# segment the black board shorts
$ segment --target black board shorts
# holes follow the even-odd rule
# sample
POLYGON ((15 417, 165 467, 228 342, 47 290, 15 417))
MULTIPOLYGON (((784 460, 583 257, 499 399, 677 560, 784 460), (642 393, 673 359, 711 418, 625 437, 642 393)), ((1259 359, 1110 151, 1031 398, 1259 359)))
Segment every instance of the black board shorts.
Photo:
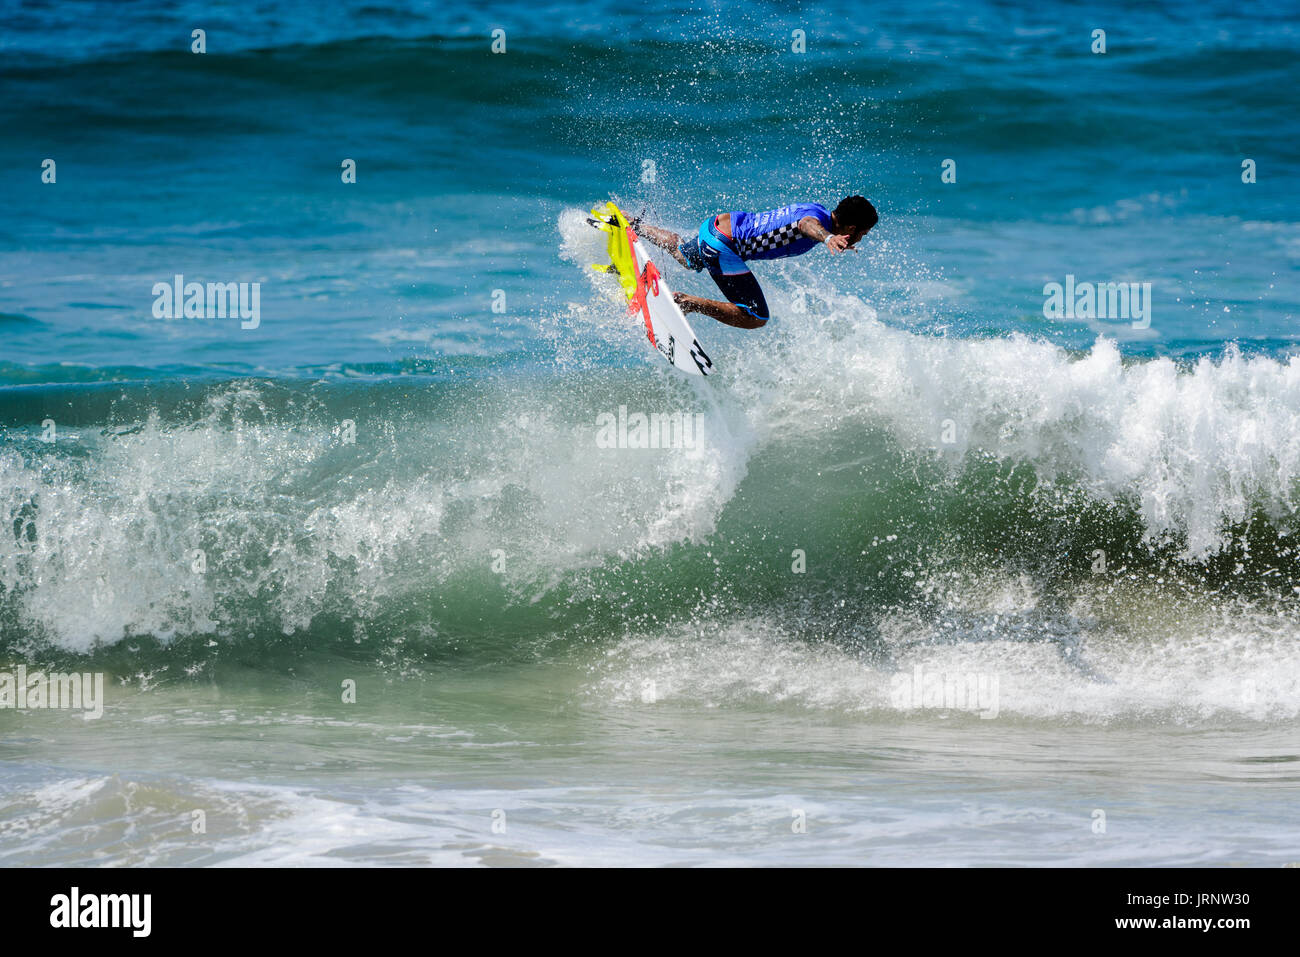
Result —
MULTIPOLYGON (((679 251, 691 269, 697 272, 707 270, 726 299, 757 319, 767 321, 770 316, 764 295, 758 282, 751 271, 728 274, 723 272, 720 252, 709 243, 701 242, 697 236, 679 245, 679 251)), ((730 241, 713 230, 711 220, 705 224, 717 239, 730 246, 730 241)))

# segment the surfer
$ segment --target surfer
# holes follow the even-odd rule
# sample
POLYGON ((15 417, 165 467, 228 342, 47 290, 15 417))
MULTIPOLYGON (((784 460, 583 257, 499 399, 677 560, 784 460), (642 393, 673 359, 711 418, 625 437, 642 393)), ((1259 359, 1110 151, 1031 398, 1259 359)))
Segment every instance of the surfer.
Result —
POLYGON ((640 235, 671 253, 682 266, 697 272, 707 269, 728 302, 677 293, 673 297, 684 313, 698 312, 737 328, 752 329, 764 326, 770 316, 761 287, 746 264, 749 260, 782 258, 805 253, 823 243, 833 255, 854 247, 878 221, 878 213, 871 202, 857 194, 843 199, 831 213, 816 203, 799 203, 760 213, 737 211, 709 217, 701 224, 697 235, 685 241, 676 233, 633 220, 632 224, 640 235))

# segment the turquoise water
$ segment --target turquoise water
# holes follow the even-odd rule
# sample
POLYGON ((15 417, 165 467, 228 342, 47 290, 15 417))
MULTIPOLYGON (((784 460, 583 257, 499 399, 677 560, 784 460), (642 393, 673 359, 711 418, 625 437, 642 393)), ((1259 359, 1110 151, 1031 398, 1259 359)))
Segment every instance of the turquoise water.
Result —
MULTIPOLYGON (((1300 716, 1300 438, 1300 220, 1295 9, 1050 3, 1022 12, 995 3, 785 6, 675 3, 644 17, 619 4, 299 5, 23 6, 0 14, 0 486, 0 667, 106 673, 106 715, 0 709, 0 862, 13 863, 1279 864, 1300 857, 1295 807, 1300 716), (851 194, 871 196, 883 217, 859 253, 756 265, 776 321, 754 333, 695 322, 718 372, 701 383, 671 373, 589 266, 602 252, 582 213, 611 194, 680 231, 715 212, 851 194), (232 318, 155 318, 153 286, 188 281, 261 283, 256 328, 232 318), (1150 283, 1150 321, 1047 317, 1044 284, 1077 281, 1150 283), (609 449, 597 442, 599 416, 628 411, 701 416, 695 448, 609 449), (905 697, 916 671, 997 692, 975 706, 905 697), (206 29, 207 53, 188 52, 192 29, 206 29), (1090 53, 1092 29, 1107 30, 1107 53, 1090 53)), ((676 288, 711 296, 710 282, 663 259, 676 288)))

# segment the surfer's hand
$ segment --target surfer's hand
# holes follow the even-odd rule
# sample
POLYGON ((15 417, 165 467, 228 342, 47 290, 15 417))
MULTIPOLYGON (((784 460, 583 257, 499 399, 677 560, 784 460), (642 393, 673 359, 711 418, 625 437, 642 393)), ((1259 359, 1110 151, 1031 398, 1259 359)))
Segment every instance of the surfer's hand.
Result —
POLYGON ((833 255, 847 248, 848 248, 848 237, 843 235, 835 234, 831 234, 823 241, 829 250, 833 255))
POLYGON ((690 307, 692 305, 691 301, 692 297, 688 294, 681 292, 673 292, 673 301, 682 309, 684 313, 692 311, 690 307))

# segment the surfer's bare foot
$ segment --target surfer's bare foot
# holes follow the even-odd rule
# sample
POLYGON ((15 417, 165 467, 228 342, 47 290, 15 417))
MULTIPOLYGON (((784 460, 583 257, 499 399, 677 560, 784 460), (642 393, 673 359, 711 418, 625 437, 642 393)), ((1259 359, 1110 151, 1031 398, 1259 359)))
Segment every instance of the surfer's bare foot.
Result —
POLYGON ((673 297, 674 301, 681 309, 683 313, 689 313, 697 311, 694 302, 694 298, 688 294, 680 292, 674 292, 673 297))

